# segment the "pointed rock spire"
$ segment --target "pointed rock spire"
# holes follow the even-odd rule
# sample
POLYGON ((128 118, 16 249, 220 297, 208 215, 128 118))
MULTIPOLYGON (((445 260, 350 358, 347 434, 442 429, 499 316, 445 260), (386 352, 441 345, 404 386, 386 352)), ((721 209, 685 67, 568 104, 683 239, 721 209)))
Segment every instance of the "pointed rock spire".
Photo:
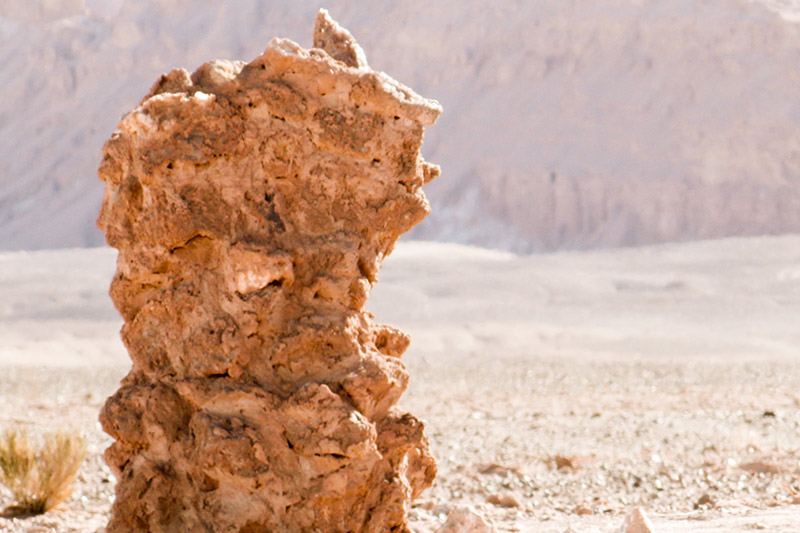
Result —
POLYGON ((368 68, 366 57, 364 52, 350 32, 333 20, 325 9, 320 9, 314 24, 314 47, 324 50, 333 58, 351 67, 362 69, 368 68))

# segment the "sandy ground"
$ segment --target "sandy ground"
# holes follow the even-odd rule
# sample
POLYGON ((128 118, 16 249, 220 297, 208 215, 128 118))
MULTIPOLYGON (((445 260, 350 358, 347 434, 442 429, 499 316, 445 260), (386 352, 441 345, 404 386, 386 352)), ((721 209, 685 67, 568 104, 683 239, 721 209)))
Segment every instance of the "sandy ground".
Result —
MULTIPOLYGON (((639 505, 652 517, 657 532, 716 532, 763 530, 790 533, 800 529, 800 246, 800 235, 671 245, 648 248, 521 257, 454 245, 402 242, 387 263, 368 305, 378 320, 395 324, 412 334, 412 346, 405 357, 413 378, 402 404, 426 421, 440 471, 436 483, 411 510, 412 529, 419 532, 435 531, 455 505, 471 505, 494 521, 499 531, 562 532, 570 528, 577 533, 617 531, 626 512, 639 505)), ((38 431, 67 427, 84 431, 91 446, 73 497, 58 510, 36 518, 0 519, 0 531, 91 532, 102 530, 113 495, 113 479, 100 454, 110 442, 96 423, 97 411, 126 371, 127 357, 116 333, 121 325, 105 293, 116 258, 112 249, 0 253, 0 428, 22 425, 38 431)), ((0 506, 12 503, 0 488, 0 506)))

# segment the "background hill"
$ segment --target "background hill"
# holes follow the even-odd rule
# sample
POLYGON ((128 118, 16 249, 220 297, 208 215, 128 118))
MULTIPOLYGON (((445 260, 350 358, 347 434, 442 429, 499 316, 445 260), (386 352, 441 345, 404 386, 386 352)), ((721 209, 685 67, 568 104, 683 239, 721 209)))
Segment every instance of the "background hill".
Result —
POLYGON ((310 47, 313 18, 321 4, 355 35, 366 51, 370 64, 443 104, 446 113, 427 135, 423 150, 428 160, 442 164, 443 176, 427 188, 435 212, 412 233, 412 237, 462 242, 521 251, 636 245, 664 241, 800 231, 800 40, 799 9, 790 1, 761 2, 741 0, 511 0, 503 2, 412 0, 402 2, 207 0, 8 0, 0 4, 0 249, 26 249, 98 245, 103 237, 93 226, 103 189, 95 173, 102 144, 123 114, 136 104, 159 74, 179 65, 191 70, 212 58, 253 59, 274 36, 285 36, 310 47))

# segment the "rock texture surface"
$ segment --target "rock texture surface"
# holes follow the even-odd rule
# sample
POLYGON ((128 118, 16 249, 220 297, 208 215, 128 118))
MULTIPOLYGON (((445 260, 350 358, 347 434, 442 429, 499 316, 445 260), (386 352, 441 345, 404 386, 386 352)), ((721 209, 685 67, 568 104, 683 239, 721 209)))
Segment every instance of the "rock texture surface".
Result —
POLYGON ((107 184, 98 224, 120 255, 110 294, 126 323, 121 334, 134 363, 131 371, 100 413, 103 427, 116 441, 105 454, 118 482, 109 531, 405 531, 408 503, 432 483, 436 470, 420 420, 393 407, 407 386, 408 374, 400 358, 410 339, 390 326, 375 324, 363 307, 381 264, 398 238, 430 212, 421 186, 440 172, 419 155, 424 126, 433 124, 442 108, 381 73, 370 70, 355 39, 322 11, 315 22, 314 48, 306 50, 286 39, 274 39, 263 54, 251 62, 211 61, 190 74, 179 68, 161 77, 138 107, 124 117, 105 147, 99 176, 107 184))

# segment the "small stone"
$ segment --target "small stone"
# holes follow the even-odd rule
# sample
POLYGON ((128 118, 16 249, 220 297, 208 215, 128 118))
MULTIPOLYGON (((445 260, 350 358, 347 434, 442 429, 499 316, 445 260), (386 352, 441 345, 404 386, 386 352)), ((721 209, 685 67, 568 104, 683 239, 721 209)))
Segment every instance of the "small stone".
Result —
POLYGON ((643 509, 636 507, 626 516, 619 533, 654 533, 654 529, 649 519, 643 509))
POLYGON ((523 475, 518 467, 514 466, 508 466, 497 463, 489 463, 478 466, 478 473, 486 475, 496 474, 501 475, 507 475, 510 473, 522 477, 523 475))
POLYGON ((592 515, 595 513, 592 509, 585 506, 580 505, 575 508, 573 512, 578 515, 581 516, 585 516, 592 515))
POLYGON ((493 494, 488 497, 487 500, 491 504, 509 508, 516 508, 521 507, 522 504, 517 495, 512 492, 508 491, 500 494, 493 494))
POLYGON ((418 507, 429 511, 433 510, 436 506, 435 500, 429 499, 425 499, 423 500, 419 500, 414 503, 414 507, 418 507))
POLYGON ((431 509, 431 513, 436 516, 442 516, 440 515, 447 516, 451 512, 452 508, 451 506, 446 504, 441 503, 436 505, 431 509))
POLYGON ((468 506, 459 506, 450 513, 446 521, 440 528, 436 530, 436 533, 496 533, 497 530, 491 520, 485 517, 473 508, 468 506))
POLYGON ((575 468, 575 462, 574 458, 572 458, 560 455, 555 455, 554 460, 557 469, 560 470, 566 468, 572 469, 575 468))
POLYGON ((418 507, 414 507, 408 511, 408 518, 413 521, 422 520, 426 518, 428 514, 424 509, 416 508, 418 507))
POLYGON ((701 509, 706 509, 711 508, 715 506, 715 502, 708 493, 702 495, 694 505, 694 510, 701 509))
POLYGON ((767 473, 776 474, 781 472, 780 468, 777 464, 769 462, 761 461, 755 461, 751 462, 740 464, 740 468, 751 473, 767 473))

